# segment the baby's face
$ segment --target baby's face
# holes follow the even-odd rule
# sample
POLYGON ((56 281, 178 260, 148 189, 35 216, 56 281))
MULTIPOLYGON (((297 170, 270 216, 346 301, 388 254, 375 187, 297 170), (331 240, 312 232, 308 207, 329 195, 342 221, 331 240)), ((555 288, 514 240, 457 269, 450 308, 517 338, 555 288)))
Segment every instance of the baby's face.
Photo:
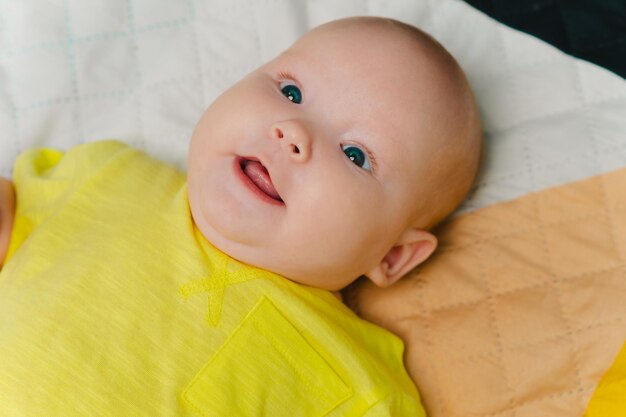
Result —
POLYGON ((306 35, 284 53, 250 74, 219 97, 206 111, 195 129, 190 146, 188 180, 190 206, 195 223, 206 238, 217 247, 238 260, 275 272, 300 283, 330 290, 340 289, 379 264, 403 231, 411 225, 416 205, 423 201, 420 179, 428 175, 428 141, 419 139, 432 136, 437 117, 432 79, 408 53, 406 41, 360 31, 319 29, 306 35))

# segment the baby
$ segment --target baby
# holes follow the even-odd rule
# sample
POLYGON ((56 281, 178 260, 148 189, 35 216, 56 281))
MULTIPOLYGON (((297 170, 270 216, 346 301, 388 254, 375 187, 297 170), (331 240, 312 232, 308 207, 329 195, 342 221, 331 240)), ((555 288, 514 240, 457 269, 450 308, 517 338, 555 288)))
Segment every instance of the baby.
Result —
POLYGON ((476 176, 481 144, 480 122, 473 96, 460 67, 441 45, 418 29, 390 19, 363 17, 335 21, 313 29, 276 58, 249 74, 214 101, 200 119, 191 138, 187 175, 115 140, 80 145, 65 153, 48 149, 27 151, 16 160, 12 182, 0 182, 0 302, 0 404, 6 415, 289 416, 424 416, 417 391, 402 366, 402 344, 395 336, 358 318, 332 294, 364 275, 379 286, 389 286, 430 256, 438 244, 431 230, 461 202, 476 176))

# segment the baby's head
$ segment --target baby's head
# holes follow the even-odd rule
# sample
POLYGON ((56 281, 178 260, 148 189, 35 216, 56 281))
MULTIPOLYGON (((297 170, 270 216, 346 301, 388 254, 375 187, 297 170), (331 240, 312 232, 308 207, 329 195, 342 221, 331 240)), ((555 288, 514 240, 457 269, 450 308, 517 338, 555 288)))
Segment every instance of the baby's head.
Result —
POLYGON ((313 29, 280 55, 251 73, 214 101, 197 124, 190 144, 188 180, 189 202, 194 221, 209 242, 236 259, 279 274, 302 284, 333 290, 342 289, 363 274, 380 286, 388 286, 430 256, 438 242, 429 231, 459 204, 471 186, 477 170, 481 144, 480 123, 473 96, 459 65, 436 41, 415 28, 393 20, 378 18, 351 18, 332 22, 313 29))

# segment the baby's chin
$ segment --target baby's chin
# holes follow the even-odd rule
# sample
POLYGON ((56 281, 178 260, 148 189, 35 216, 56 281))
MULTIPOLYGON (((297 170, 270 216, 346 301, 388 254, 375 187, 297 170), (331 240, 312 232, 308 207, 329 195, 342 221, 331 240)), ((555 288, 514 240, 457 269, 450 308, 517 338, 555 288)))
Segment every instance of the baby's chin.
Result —
MULTIPOLYGON (((333 292, 338 292, 349 284, 354 280, 336 276, 331 276, 326 272, 303 267, 299 264, 295 264, 293 255, 282 258, 275 253, 285 253, 285 250, 274 250, 273 247, 251 246, 244 243, 230 241, 221 237, 212 240, 210 236, 203 234, 208 241, 219 250, 238 261, 273 273, 293 282, 303 285, 333 292)), ((303 259, 302 264, 307 265, 312 264, 303 259)))

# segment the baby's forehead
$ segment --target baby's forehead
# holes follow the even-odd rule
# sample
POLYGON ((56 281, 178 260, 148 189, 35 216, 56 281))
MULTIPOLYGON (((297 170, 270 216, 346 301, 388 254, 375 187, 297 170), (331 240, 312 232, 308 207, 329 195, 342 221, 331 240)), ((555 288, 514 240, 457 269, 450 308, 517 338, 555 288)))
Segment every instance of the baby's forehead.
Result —
POLYGON ((435 90, 422 88, 425 85, 441 86, 454 78, 451 70, 452 64, 444 48, 427 35, 415 28, 398 27, 394 24, 387 24, 385 19, 376 19, 373 23, 368 20, 364 23, 359 20, 352 22, 349 18, 347 23, 342 21, 323 25, 307 33, 286 51, 284 56, 303 61, 305 66, 314 66, 320 75, 347 80, 354 78, 371 84, 361 86, 375 91, 379 88, 399 89, 394 94, 427 94, 435 90))

